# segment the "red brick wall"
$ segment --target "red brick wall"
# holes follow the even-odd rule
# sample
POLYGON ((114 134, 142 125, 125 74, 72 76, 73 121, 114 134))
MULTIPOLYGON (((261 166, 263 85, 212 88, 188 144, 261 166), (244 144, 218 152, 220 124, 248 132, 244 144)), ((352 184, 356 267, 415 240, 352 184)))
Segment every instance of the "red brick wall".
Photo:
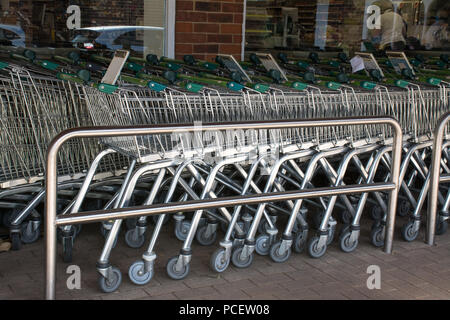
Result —
POLYGON ((200 1, 176 0, 175 54, 178 59, 182 58, 186 54, 193 54, 197 59, 213 61, 218 53, 227 54, 231 54, 240 61, 242 36, 243 10, 243 0, 220 0, 214 1, 204 0, 200 1))

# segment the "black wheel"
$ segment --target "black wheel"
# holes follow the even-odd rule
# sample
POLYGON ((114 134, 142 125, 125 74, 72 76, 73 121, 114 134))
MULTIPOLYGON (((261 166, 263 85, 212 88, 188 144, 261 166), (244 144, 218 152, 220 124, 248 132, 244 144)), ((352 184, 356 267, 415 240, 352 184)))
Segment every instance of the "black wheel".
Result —
POLYGON ((446 233, 448 228, 448 222, 447 220, 441 221, 438 220, 436 226, 435 234, 438 235, 442 235, 446 233))
POLYGON ((358 239, 352 242, 350 239, 351 237, 351 231, 346 231, 348 232, 344 233, 340 236, 339 242, 341 250, 347 253, 354 251, 358 245, 358 239))
POLYGON ((132 264, 129 269, 128 274, 131 281, 135 284, 140 285, 144 285, 148 283, 149 283, 153 276, 153 269, 149 272, 145 273, 144 270, 144 262, 140 260, 132 264))
POLYGON ((318 258, 322 257, 325 253, 327 248, 327 245, 325 244, 321 247, 319 248, 318 246, 319 238, 320 237, 316 236, 312 238, 311 238, 308 244, 308 254, 313 258, 318 258))
POLYGON ((260 255, 268 255, 270 250, 270 245, 269 236, 265 234, 262 234, 257 237, 255 245, 255 251, 260 255))
POLYGON ((212 270, 218 273, 222 273, 223 272, 228 268, 230 260, 226 258, 226 253, 225 249, 221 248, 220 248, 215 251, 211 257, 210 262, 210 266, 212 270))
POLYGON ((298 232, 295 236, 293 244, 293 248, 296 253, 301 253, 305 249, 307 241, 307 234, 304 234, 302 230, 300 228, 298 232))
POLYGON ((113 266, 112 271, 112 275, 111 279, 107 280, 105 277, 101 276, 99 278, 99 285, 101 290, 106 293, 111 293, 117 290, 120 285, 122 281, 122 275, 119 269, 113 266))
POLYGON ((383 228, 380 226, 376 226, 372 228, 371 233, 371 243, 376 247, 382 247, 384 244, 384 239, 383 228))
POLYGON ((136 227, 133 229, 131 229, 126 232, 125 237, 125 241, 127 245, 131 248, 138 248, 142 247, 145 241, 145 236, 143 235, 139 235, 138 229, 136 227))
POLYGON ((234 266, 235 266, 238 268, 245 268, 249 267, 252 263, 253 259, 253 254, 251 254, 244 260, 241 259, 241 253, 243 249, 243 247, 241 247, 234 249, 232 255, 232 259, 231 259, 234 266))
POLYGON ((190 266, 189 263, 184 265, 181 270, 177 271, 175 267, 177 263, 179 256, 173 256, 168 262, 166 266, 166 270, 169 277, 175 280, 180 280, 185 278, 188 274, 190 270, 190 266))
POLYGON ((209 246, 213 244, 216 240, 217 236, 217 232, 214 232, 212 233, 208 236, 206 236, 208 225, 207 225, 200 227, 197 231, 196 235, 196 239, 199 244, 203 246, 209 246))
POLYGON ((411 204, 409 201, 405 200, 402 200, 398 202, 397 211, 397 215, 402 217, 406 216, 410 213, 411 209, 411 204))
POLYGON ((280 247, 282 242, 280 241, 275 243, 274 243, 270 249, 270 256, 274 262, 279 263, 280 263, 284 262, 288 260, 291 254, 291 248, 289 247, 284 253, 280 255, 279 250, 280 247))
POLYGON ((177 228, 177 225, 175 228, 175 235, 177 239, 181 241, 185 241, 188 233, 190 229, 191 225, 190 221, 188 221, 182 220, 177 228))
POLYGON ((410 242, 415 240, 417 237, 419 233, 417 229, 417 231, 414 231, 414 221, 410 221, 408 222, 402 226, 401 232, 402 238, 406 241, 410 242))
POLYGON ((11 250, 17 251, 15 250, 20 250, 22 243, 20 238, 20 234, 18 232, 14 232, 10 234, 11 246, 11 250))
POLYGON ((23 223, 21 227, 21 241, 26 244, 30 244, 33 243, 37 241, 40 235, 40 229, 38 228, 35 230, 33 230, 33 225, 32 221, 28 221, 28 222, 23 223))
POLYGON ((65 263, 69 263, 72 262, 73 256, 73 237, 67 237, 62 239, 63 241, 63 260, 65 263))
POLYGON ((373 220, 378 221, 382 219, 383 219, 384 214, 380 206, 372 206, 370 210, 370 215, 373 220))

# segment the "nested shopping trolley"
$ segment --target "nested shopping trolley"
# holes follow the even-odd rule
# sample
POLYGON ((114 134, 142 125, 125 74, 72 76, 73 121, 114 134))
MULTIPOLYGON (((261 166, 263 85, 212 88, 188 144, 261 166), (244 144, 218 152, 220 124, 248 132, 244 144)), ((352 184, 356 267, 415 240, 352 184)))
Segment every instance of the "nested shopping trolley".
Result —
MULTIPOLYGON (((44 194, 43 184, 44 180, 46 150, 49 143, 61 130, 92 124, 85 103, 77 87, 73 83, 57 79, 53 74, 39 72, 27 66, 2 62, 0 73, 0 129, 2 151, 0 158, 0 194, 3 224, 10 228, 13 248, 18 250, 21 242, 28 243, 36 241, 40 234, 41 217, 37 208, 42 201, 44 194)), ((95 141, 76 141, 64 147, 59 157, 58 171, 61 193, 61 210, 70 203, 91 162, 100 151, 101 146, 95 141)), ((103 165, 101 172, 111 176, 121 163, 110 160, 103 165)))
MULTIPOLYGON (((167 203, 180 200, 213 198, 223 195, 242 195, 311 188, 317 185, 342 186, 349 167, 356 168, 357 176, 352 178, 359 183, 375 183, 378 166, 391 150, 392 132, 384 126, 359 126, 354 127, 332 127, 301 129, 265 130, 240 134, 232 132, 227 135, 212 134, 208 136, 183 133, 101 139, 107 146, 133 159, 119 197, 114 204, 114 208, 127 207, 136 185, 143 176, 152 175, 154 179, 148 197, 140 204, 149 205, 159 202, 167 203)), ((363 93, 344 87, 337 92, 322 92, 317 88, 306 86, 303 91, 284 91, 274 87, 263 93, 247 88, 238 93, 206 88, 198 95, 164 87, 153 90, 150 82, 148 88, 128 87, 109 94, 90 87, 82 88, 94 123, 98 126, 123 126, 168 123, 172 124, 214 122, 355 116, 364 115, 408 115, 406 110, 397 110, 392 102, 376 99, 370 104, 363 102, 371 93, 363 93)), ((333 238, 336 222, 331 215, 335 204, 354 213, 354 223, 347 230, 354 241, 343 241, 348 252, 356 247, 360 218, 367 196, 359 197, 354 196, 324 197, 319 199, 253 206, 236 206, 231 212, 229 208, 196 211, 188 222, 184 213, 175 214, 175 235, 184 242, 180 255, 168 260, 167 271, 170 277, 180 280, 188 275, 191 256, 191 247, 194 236, 201 245, 214 244, 219 226, 226 232, 221 247, 211 258, 211 267, 218 272, 224 272, 231 261, 238 267, 247 267, 251 264, 253 251, 270 256, 279 263, 288 259, 292 248, 301 253, 308 241, 307 203, 327 213, 319 221, 318 236, 312 237, 308 244, 313 256, 322 256, 325 247, 333 238), (277 240, 278 227, 284 221, 285 227, 281 240, 277 240)), ((121 270, 111 266, 109 259, 122 222, 117 219, 111 227, 97 265, 102 290, 108 292, 116 290, 121 282, 121 270)), ((157 220, 149 245, 142 258, 131 266, 128 273, 132 281, 143 285, 152 279, 156 257, 155 246, 166 217, 162 214, 157 220)), ((126 242, 133 247, 143 246, 147 220, 142 217, 127 225, 126 242)), ((384 198, 379 194, 375 198, 382 206, 384 198)))

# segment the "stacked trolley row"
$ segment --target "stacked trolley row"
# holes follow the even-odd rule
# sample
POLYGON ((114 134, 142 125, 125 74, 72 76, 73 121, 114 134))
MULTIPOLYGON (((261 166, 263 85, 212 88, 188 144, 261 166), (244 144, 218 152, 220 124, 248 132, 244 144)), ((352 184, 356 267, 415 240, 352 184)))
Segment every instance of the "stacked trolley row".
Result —
MULTIPOLYGON (((343 186, 350 181, 369 184, 387 180, 391 164, 392 134, 385 126, 360 126, 305 129, 265 130, 253 132, 202 135, 185 133, 137 137, 107 138, 102 140, 107 146, 133 159, 120 193, 112 208, 128 207, 136 185, 143 178, 152 176, 153 180, 147 197, 139 205, 214 198, 226 195, 243 195, 310 188, 314 186, 343 186)), ((404 129, 404 159, 402 165, 402 198, 412 202, 414 181, 427 174, 426 158, 433 128, 440 115, 448 111, 448 92, 445 88, 421 90, 413 86, 403 91, 391 91, 379 86, 371 92, 355 91, 352 87, 343 86, 337 91, 324 92, 308 85, 303 91, 271 89, 264 94, 245 87, 239 94, 204 87, 202 92, 195 94, 159 87, 158 91, 145 88, 129 87, 108 95, 90 87, 82 87, 95 126, 123 126, 166 123, 176 124, 235 121, 389 115, 397 119, 404 129)), ((347 253, 356 249, 360 231, 360 220, 367 201, 386 212, 386 196, 382 193, 360 195, 324 197, 317 200, 299 200, 282 203, 196 211, 189 220, 183 212, 175 215, 175 236, 184 242, 179 255, 167 262, 167 274, 174 279, 182 279, 188 275, 192 253, 191 247, 194 236, 201 245, 211 245, 216 241, 219 225, 225 233, 221 246, 211 258, 211 268, 217 272, 224 272, 231 261, 237 268, 251 266, 254 251, 262 255, 269 255, 276 262, 286 261, 293 250, 300 253, 305 247, 313 258, 322 256, 334 237, 336 225, 336 208, 340 208, 346 223, 339 236, 340 248, 347 253), (309 236, 311 220, 317 228, 315 235, 309 236), (280 238, 277 227, 282 227, 283 232, 280 238)), ((121 272, 108 261, 123 221, 116 220, 111 227, 97 265, 102 290, 108 292, 116 290, 121 283, 121 272)), ((138 284, 148 283, 152 277, 156 258, 155 247, 166 217, 162 214, 157 220, 147 249, 140 260, 131 265, 128 273, 132 281, 138 284)), ((146 217, 127 222, 126 243, 135 248, 144 245, 147 226, 146 217)), ((381 214, 371 230, 371 242, 380 247, 384 240, 385 216, 381 214)), ((419 194, 426 194, 426 183, 419 194)))
MULTIPOLYGON (((2 151, 0 157, 0 206, 2 210, 3 224, 10 228, 13 249, 18 249, 21 242, 28 243, 36 241, 40 234, 41 216, 38 209, 44 195, 43 186, 47 145, 60 131, 70 128, 91 125, 85 102, 77 87, 73 83, 56 79, 53 75, 30 68, 9 63, 2 63, 0 73, 0 130, 2 151)), ((61 211, 71 202, 71 198, 75 195, 86 170, 102 147, 95 141, 77 141, 64 147, 59 157, 58 171, 61 191, 60 196, 61 211)), ((125 164, 124 160, 108 159, 101 168, 99 177, 105 178, 122 169, 120 166, 125 164)))

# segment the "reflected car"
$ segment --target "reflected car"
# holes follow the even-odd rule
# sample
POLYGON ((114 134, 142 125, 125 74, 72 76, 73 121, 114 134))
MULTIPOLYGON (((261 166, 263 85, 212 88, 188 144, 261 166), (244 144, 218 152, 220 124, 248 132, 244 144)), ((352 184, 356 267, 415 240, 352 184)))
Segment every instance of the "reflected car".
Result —
POLYGON ((12 25, 0 24, 0 45, 12 46, 17 47, 25 47, 25 33, 21 27, 16 25, 12 25))
POLYGON ((162 44, 163 38, 163 34, 164 28, 160 27, 144 26, 104 26, 102 27, 90 27, 77 29, 76 34, 72 41, 73 46, 78 48, 87 50, 98 49, 108 49, 114 51, 120 49, 125 49, 134 51, 140 53, 144 53, 145 49, 144 42, 144 32, 152 32, 152 37, 155 39, 160 39, 162 44))

